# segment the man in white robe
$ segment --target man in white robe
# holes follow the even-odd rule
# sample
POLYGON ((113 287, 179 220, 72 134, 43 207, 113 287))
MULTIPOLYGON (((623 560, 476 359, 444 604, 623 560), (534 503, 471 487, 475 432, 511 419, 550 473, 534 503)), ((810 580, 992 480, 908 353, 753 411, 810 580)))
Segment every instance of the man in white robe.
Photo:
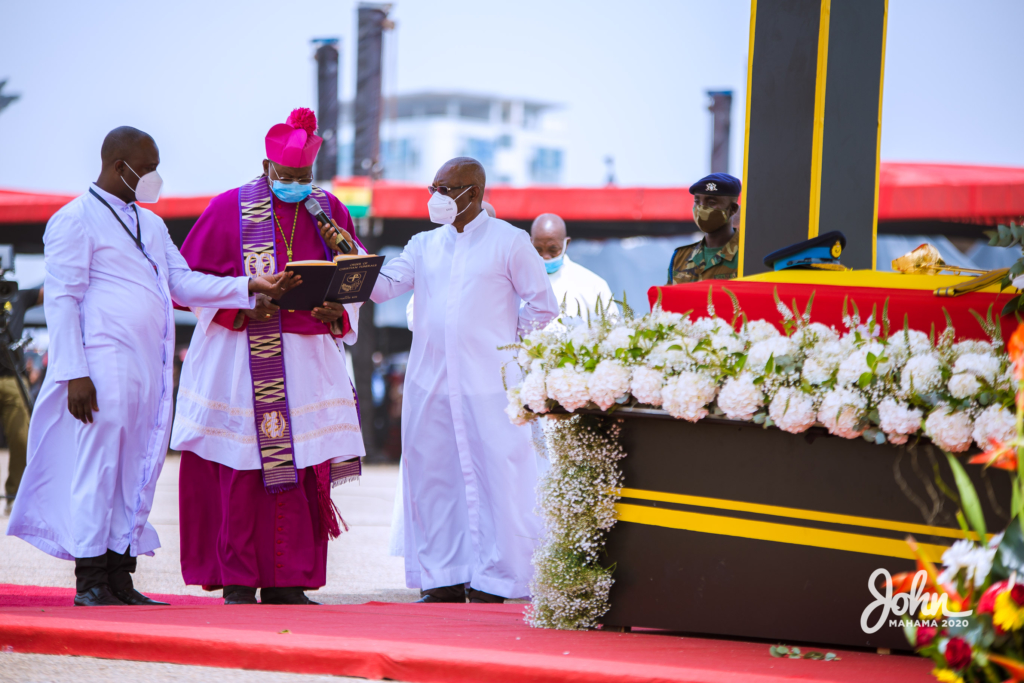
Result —
POLYGON ((50 338, 49 365, 29 429, 27 466, 7 531, 55 557, 76 561, 77 605, 157 604, 134 589, 131 577, 138 555, 152 555, 161 542, 148 520, 156 485, 168 446, 171 413, 174 334, 172 299, 190 306, 253 308, 255 291, 277 296, 294 283, 286 276, 223 278, 191 272, 169 236, 163 220, 135 201, 156 202, 161 182, 156 170, 161 158, 153 138, 131 127, 121 127, 108 134, 101 149, 102 172, 89 191, 60 209, 50 220, 44 234, 46 314, 50 338))
POLYGON ((566 224, 557 214, 545 213, 536 218, 531 227, 531 242, 543 259, 559 306, 564 306, 564 314, 571 317, 578 316, 586 318, 588 313, 596 317, 597 303, 601 301, 601 308, 611 314, 617 314, 618 310, 607 282, 595 273, 571 260, 566 252, 567 245, 572 240, 567 235, 566 224))
POLYGON ((529 442, 530 429, 511 425, 504 411, 507 404, 501 369, 513 359, 513 352, 498 350, 553 319, 559 310, 542 262, 524 231, 484 213, 481 204, 485 183, 483 167, 474 159, 458 158, 445 163, 435 176, 429 207, 432 221, 442 226, 414 236, 399 256, 383 267, 370 299, 379 303, 411 290, 415 293, 413 341, 405 380, 402 423, 406 585, 423 591, 422 602, 465 602, 468 583, 470 602, 496 602, 526 596, 532 575, 531 556, 543 532, 536 508, 537 463, 529 442))

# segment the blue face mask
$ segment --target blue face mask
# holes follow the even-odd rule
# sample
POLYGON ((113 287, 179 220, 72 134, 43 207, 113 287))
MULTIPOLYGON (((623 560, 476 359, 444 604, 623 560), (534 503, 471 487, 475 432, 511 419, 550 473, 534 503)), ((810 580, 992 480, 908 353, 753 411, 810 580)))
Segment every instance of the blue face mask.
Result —
POLYGON ((312 179, 309 183, 291 182, 285 183, 280 178, 273 163, 270 163, 270 169, 271 173, 278 176, 278 179, 272 179, 271 185, 274 194, 277 198, 286 203, 297 203, 303 201, 310 195, 312 188, 312 179))
POLYGON ((561 252, 557 257, 550 259, 545 258, 544 260, 546 271, 549 275, 557 272, 563 265, 564 257, 568 241, 568 237, 563 241, 563 246, 561 252))
POLYGON ((311 194, 312 184, 286 183, 275 179, 272 183, 272 188, 274 193, 277 198, 286 203, 297 203, 303 201, 311 194))

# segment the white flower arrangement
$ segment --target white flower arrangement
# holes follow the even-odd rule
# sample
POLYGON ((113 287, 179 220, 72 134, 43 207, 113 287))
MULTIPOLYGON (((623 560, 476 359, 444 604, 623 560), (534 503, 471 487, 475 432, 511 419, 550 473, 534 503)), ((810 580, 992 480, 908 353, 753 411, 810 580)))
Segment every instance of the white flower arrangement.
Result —
POLYGON ((804 313, 777 300, 781 323, 744 319, 735 302, 733 322, 717 317, 711 307, 707 316, 681 315, 656 308, 644 317, 593 315, 576 319, 574 327, 554 326, 533 332, 514 347, 524 376, 518 394, 509 391, 509 417, 515 424, 555 409, 571 412, 583 409, 613 412, 622 405, 661 408, 674 417, 695 422, 710 415, 774 426, 795 434, 820 425, 836 436, 899 444, 924 435, 946 450, 960 453, 975 443, 984 448, 989 439, 1007 436, 1014 417, 1014 383, 996 326, 987 324, 992 340, 956 340, 952 326, 937 336, 906 328, 890 332, 885 313, 862 320, 854 305, 852 315, 844 309, 844 330, 810 321, 810 305, 804 313))

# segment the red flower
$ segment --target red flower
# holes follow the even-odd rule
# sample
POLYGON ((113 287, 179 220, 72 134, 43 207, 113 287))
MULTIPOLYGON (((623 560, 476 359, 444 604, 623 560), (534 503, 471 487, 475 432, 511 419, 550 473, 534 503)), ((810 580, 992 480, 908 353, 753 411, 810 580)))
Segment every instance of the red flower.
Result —
POLYGON ((981 464, 1006 470, 1015 472, 1018 466, 1016 448, 1016 446, 1009 444, 1005 444, 994 438, 990 438, 990 449, 970 459, 968 464, 981 464))
POLYGON ((926 626, 917 627, 916 636, 916 648, 924 648, 931 644, 934 640, 938 633, 938 629, 936 627, 926 626))
POLYGON ((1011 597, 1015 603, 1019 606, 1024 606, 1024 585, 1016 584, 1011 590, 1011 597))
POLYGON ((1024 379, 1024 323, 1021 323, 1015 331, 1007 343, 1007 350, 1010 357, 1013 362, 1015 375, 1018 380, 1024 379))
POLYGON ((945 653, 945 657, 948 664, 953 670, 960 670, 966 667, 972 661, 972 650, 970 645, 965 641, 958 637, 953 637, 947 643, 945 653))
POLYGON ((1005 580, 991 585, 989 589, 980 598, 976 612, 979 614, 993 613, 994 609, 994 603, 996 596, 1006 590, 1009 582, 1005 580))

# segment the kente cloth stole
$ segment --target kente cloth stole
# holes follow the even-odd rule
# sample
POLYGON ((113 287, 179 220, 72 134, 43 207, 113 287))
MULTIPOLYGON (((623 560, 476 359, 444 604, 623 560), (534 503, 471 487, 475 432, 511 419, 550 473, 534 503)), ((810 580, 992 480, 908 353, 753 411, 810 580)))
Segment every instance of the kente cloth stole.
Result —
MULTIPOLYGON (((247 329, 249 348, 249 362, 253 389, 255 425, 264 483, 268 493, 279 493, 295 487, 298 481, 294 452, 293 432, 286 389, 281 317, 279 312, 267 320, 250 320, 247 329)), ((274 274, 276 268, 275 228, 271 191, 266 178, 261 176, 242 186, 239 193, 242 261, 246 276, 257 277, 274 274)), ((330 464, 330 482, 339 483, 357 478, 361 473, 361 460, 330 464)), ((327 215, 331 215, 330 203, 321 188, 314 187, 313 194, 327 215)), ((325 255, 331 254, 325 244, 325 255)))

